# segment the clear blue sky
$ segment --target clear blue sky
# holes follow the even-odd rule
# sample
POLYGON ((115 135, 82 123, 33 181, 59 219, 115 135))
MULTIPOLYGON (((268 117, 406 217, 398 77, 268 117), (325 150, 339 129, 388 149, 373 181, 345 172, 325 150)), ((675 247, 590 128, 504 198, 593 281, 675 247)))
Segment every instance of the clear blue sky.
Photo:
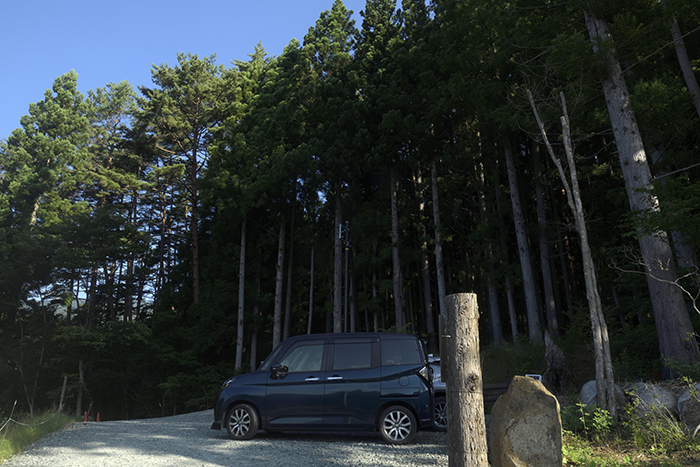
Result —
MULTIPOLYGON (((151 84, 150 73, 152 65, 164 63, 175 65, 177 52, 188 52, 202 56, 216 54, 218 63, 228 67, 233 59, 246 60, 260 41, 270 55, 279 55, 292 38, 302 41, 309 28, 313 26, 322 12, 331 8, 334 0, 200 0, 196 2, 179 0, 125 0, 108 2, 97 0, 0 0, 0 56, 2 60, 0 75, 0 139, 7 138, 12 130, 20 126, 20 118, 28 113, 29 104, 41 100, 56 78, 72 69, 78 73, 78 88, 84 93, 112 82, 127 80, 135 87, 151 84)), ((364 8, 365 0, 343 0, 347 9, 353 10, 357 28, 362 27, 359 12, 364 8)))

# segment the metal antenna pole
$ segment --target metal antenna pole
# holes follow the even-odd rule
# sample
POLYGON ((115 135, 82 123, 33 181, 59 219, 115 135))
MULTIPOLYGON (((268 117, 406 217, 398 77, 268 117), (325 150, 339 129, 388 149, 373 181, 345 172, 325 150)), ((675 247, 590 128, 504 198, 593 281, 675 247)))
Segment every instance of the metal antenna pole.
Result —
POLYGON ((345 226, 345 281, 344 289, 345 287, 344 304, 344 332, 348 332, 348 262, 349 240, 349 221, 346 221, 345 226))

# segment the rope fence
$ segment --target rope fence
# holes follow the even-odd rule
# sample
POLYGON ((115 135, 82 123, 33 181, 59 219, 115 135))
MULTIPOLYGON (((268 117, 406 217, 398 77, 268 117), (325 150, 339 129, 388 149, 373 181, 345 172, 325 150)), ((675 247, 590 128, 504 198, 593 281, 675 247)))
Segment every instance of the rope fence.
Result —
POLYGON ((28 427, 34 427, 42 425, 48 422, 58 415, 63 410, 63 405, 60 406, 57 411, 44 421, 34 424, 26 424, 12 418, 17 402, 16 400, 13 406, 12 411, 9 417, 0 428, 1 433, 11 422, 17 425, 28 427))

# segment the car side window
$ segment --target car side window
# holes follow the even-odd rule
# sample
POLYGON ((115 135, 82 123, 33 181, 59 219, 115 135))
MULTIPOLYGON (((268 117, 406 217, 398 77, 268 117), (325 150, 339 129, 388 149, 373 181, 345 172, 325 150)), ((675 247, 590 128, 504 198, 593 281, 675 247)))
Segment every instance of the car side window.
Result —
POLYGON ((397 365, 420 364, 424 363, 417 340, 400 339, 394 340, 384 339, 381 344, 382 365, 388 366, 397 365))
POLYGON ((365 343, 336 343, 335 346, 333 361, 333 370, 366 369, 372 368, 372 345, 369 341, 365 343))
POLYGON ((324 345, 322 344, 313 345, 300 346, 293 349, 280 361, 280 365, 283 365, 288 368, 288 373, 303 372, 313 372, 320 371, 321 369, 324 345))

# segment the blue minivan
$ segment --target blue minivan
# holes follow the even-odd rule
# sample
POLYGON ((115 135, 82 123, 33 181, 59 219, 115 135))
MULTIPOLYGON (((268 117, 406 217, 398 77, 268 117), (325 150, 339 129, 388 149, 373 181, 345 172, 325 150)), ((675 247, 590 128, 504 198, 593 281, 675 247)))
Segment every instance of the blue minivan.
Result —
POLYGON ((392 333, 337 333, 333 334, 314 334, 291 337, 275 348, 257 371, 232 377, 224 383, 216 399, 212 429, 226 429, 230 438, 237 440, 251 439, 260 428, 266 431, 378 431, 387 442, 395 444, 408 444, 419 429, 432 426, 433 389, 425 344, 418 336, 392 333))

